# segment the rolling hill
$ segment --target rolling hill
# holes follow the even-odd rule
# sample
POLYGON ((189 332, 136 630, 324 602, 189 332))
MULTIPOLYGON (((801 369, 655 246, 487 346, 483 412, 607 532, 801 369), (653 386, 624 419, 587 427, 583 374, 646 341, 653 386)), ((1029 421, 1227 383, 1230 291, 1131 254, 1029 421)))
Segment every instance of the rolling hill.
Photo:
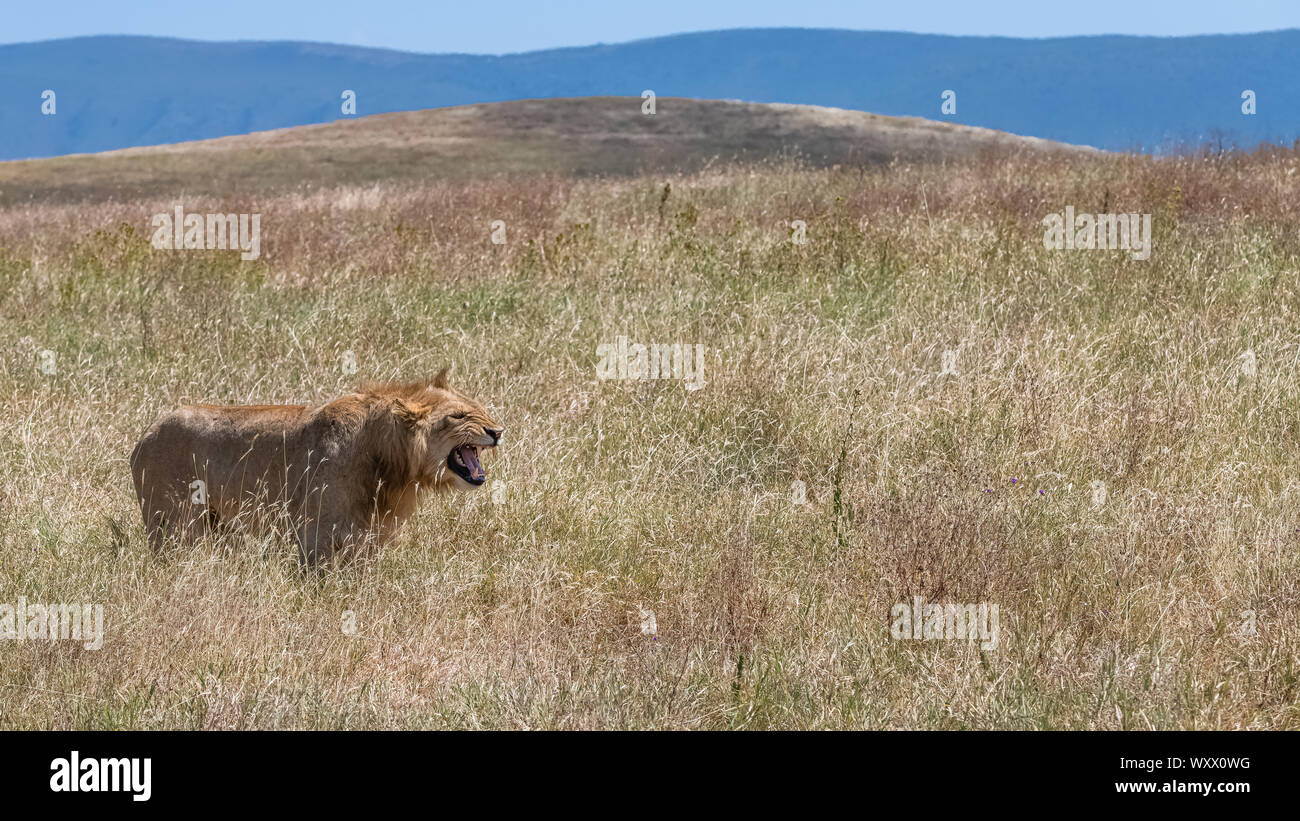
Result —
POLYGON ((699 168, 712 161, 753 161, 784 157, 816 165, 884 163, 896 158, 908 161, 945 161, 987 152, 1092 150, 955 124, 810 106, 660 98, 653 115, 642 114, 642 100, 635 96, 517 101, 378 115, 330 123, 193 142, 86 155, 0 163, 0 202, 97 200, 174 193, 226 196, 392 180, 459 179, 514 173, 550 172, 588 176, 699 168))

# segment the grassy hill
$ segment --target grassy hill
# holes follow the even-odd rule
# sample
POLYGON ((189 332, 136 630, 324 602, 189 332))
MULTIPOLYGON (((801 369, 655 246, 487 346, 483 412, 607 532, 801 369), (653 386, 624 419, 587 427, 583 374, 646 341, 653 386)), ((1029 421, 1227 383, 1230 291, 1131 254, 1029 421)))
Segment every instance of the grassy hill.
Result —
POLYGON ((986 153, 1085 149, 956 124, 812 106, 659 98, 653 115, 642 114, 640 98, 602 97, 516 101, 387 114, 202 141, 57 158, 0 163, 0 203, 120 199, 168 194, 222 197, 393 181, 412 185, 428 179, 461 180, 503 174, 550 172, 578 176, 695 170, 713 161, 797 158, 816 166, 881 164, 896 158, 908 161, 945 161, 986 153))

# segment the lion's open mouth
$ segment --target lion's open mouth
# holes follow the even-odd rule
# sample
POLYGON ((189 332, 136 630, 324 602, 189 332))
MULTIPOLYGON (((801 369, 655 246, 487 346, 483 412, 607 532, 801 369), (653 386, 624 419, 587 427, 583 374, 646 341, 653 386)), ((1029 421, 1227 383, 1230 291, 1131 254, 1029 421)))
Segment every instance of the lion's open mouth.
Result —
POLYGON ((473 485, 482 485, 486 480, 486 475, 481 465, 478 457, 479 453, 478 447, 471 445, 465 445, 453 449, 447 459, 448 467, 458 476, 473 485))

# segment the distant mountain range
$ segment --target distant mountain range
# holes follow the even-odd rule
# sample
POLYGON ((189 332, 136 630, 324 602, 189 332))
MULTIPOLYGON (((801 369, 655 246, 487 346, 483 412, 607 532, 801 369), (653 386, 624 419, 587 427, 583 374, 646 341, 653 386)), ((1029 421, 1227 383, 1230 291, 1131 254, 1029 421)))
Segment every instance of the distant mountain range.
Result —
POLYGON ((545 97, 636 96, 648 89, 661 96, 810 104, 943 120, 1112 150, 1166 150, 1177 145, 1222 142, 1251 147, 1261 142, 1292 142, 1300 138, 1300 29, 1254 34, 1160 38, 1123 36, 1023 39, 809 29, 740 29, 502 56, 433 55, 300 42, 205 42, 130 36, 102 36, 0 46, 0 159, 49 156, 209 138, 342 119, 343 90, 355 91, 357 116, 474 103, 545 97), (956 115, 943 113, 941 94, 955 91, 956 115), (1244 90, 1254 91, 1255 115, 1242 114, 1244 90), (54 115, 42 114, 44 91, 53 91, 54 115))

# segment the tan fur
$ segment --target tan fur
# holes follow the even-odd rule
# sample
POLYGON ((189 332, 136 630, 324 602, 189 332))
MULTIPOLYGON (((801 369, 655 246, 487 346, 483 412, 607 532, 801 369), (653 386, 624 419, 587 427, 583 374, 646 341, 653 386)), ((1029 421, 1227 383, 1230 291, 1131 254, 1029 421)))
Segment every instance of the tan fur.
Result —
POLYGON ((475 487, 448 469, 448 455, 463 444, 489 448, 499 441, 501 428, 478 402, 449 386, 445 369, 434 381, 368 386, 323 405, 224 406, 198 405, 181 407, 160 419, 135 447, 131 459, 134 483, 151 543, 159 548, 168 537, 187 544, 209 530, 242 527, 261 533, 279 526, 295 533, 305 560, 314 565, 356 555, 360 548, 386 544, 415 510, 421 493, 431 488, 475 487))

